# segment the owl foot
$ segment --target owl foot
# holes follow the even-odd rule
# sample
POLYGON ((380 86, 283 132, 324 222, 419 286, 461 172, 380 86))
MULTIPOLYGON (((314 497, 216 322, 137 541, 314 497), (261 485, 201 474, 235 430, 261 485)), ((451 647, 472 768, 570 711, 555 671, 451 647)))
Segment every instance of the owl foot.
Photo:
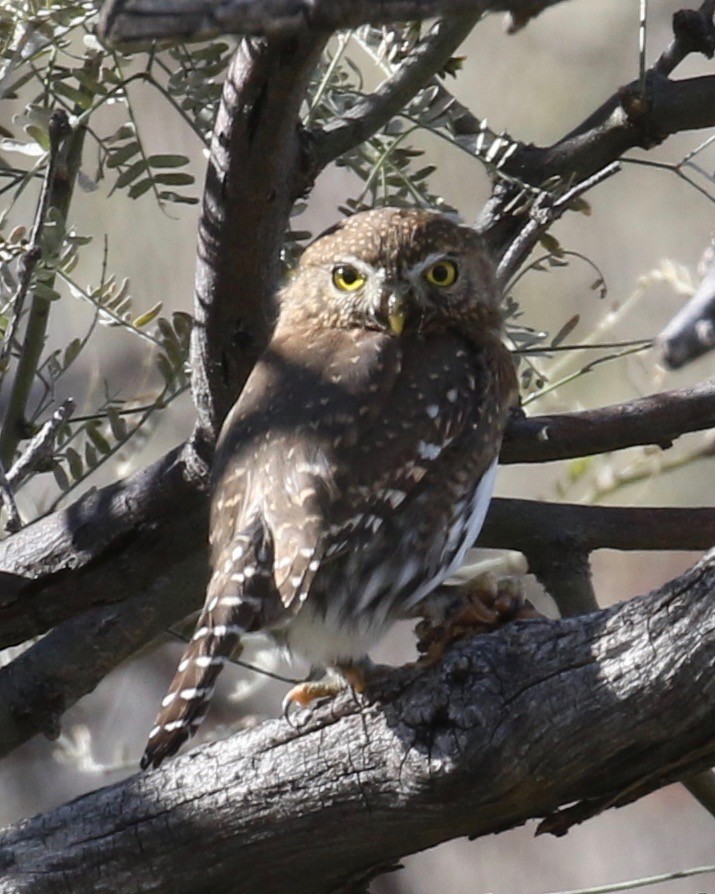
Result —
MULTIPOLYGON (((439 604, 436 614, 428 603, 425 607, 423 617, 417 625, 415 631, 418 637, 417 650, 423 654, 417 663, 422 666, 431 666, 439 661, 450 646, 456 641, 493 631, 514 620, 545 617, 524 597, 520 580, 515 578, 506 578, 499 580, 488 574, 455 588, 455 598, 439 604)), ((443 594, 453 588, 443 588, 443 594)))

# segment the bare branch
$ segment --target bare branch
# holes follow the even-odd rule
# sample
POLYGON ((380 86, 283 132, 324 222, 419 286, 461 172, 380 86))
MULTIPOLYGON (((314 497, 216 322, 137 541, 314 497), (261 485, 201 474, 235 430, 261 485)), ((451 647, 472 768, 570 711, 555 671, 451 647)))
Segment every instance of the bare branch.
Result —
POLYGON ((110 0, 103 5, 98 31, 102 39, 115 45, 170 38, 204 40, 224 33, 257 34, 285 37, 291 37, 307 29, 327 32, 355 27, 366 23, 381 24, 464 14, 468 15, 502 11, 511 14, 510 30, 515 32, 543 10, 564 0, 247 0, 224 0, 220 4, 209 0, 110 0))
POLYGON ((713 22, 713 14, 715 10, 715 0, 704 0, 699 10, 682 9, 673 14, 673 39, 654 65, 653 70, 661 74, 668 75, 691 53, 700 53, 711 59, 715 51, 715 26, 713 22))
POLYGON ((493 500, 478 542, 480 547, 515 549, 532 556, 546 549, 567 546, 578 554, 586 554, 601 548, 621 550, 708 550, 715 541, 715 507, 678 508, 590 506, 579 504, 557 503, 502 498, 493 500))
POLYGON ((21 454, 7 473, 8 483, 16 490, 27 476, 48 458, 52 452, 57 431, 73 413, 75 404, 73 398, 67 398, 57 409, 49 420, 45 422, 35 436, 30 440, 21 454))
POLYGON ((309 76, 329 35, 308 35, 292 41, 245 39, 237 50, 227 74, 213 136, 203 198, 195 283, 195 323, 192 334, 192 390, 199 417, 197 442, 212 446, 223 420, 270 335, 275 313, 275 294, 280 275, 280 251, 288 223, 294 187, 306 158, 297 120, 309 76))
MULTIPOLYGON (((5 754, 38 732, 55 730, 61 713, 98 684, 110 670, 151 639, 199 607, 203 595, 206 572, 206 506, 187 509, 150 532, 146 528, 136 540, 95 567, 90 565, 80 574, 58 576, 43 585, 12 591, 12 579, 6 605, 0 607, 0 647, 19 643, 18 631, 37 635, 65 618, 53 631, 0 671, 0 755, 5 754), (160 576, 156 574, 157 555, 164 558, 160 576), (101 603, 118 603, 95 609, 101 603)), ((601 507, 510 499, 494 499, 477 545, 518 550, 529 556, 534 570, 554 586, 594 549, 605 548, 624 550, 705 550, 715 542, 715 508, 657 508, 601 507), (547 560, 567 550, 575 555, 570 565, 548 567, 547 560)))
POLYGON ((138 775, 6 830, 0 841, 0 893, 49 894, 171 890, 179 894, 211 889, 218 894, 282 891, 297 894, 349 890, 401 856, 461 835, 476 837, 516 826, 531 817, 546 817, 553 831, 563 832, 570 822, 609 806, 620 805, 678 778, 689 776, 715 759, 715 554, 659 591, 603 611, 560 621, 522 621, 454 647, 440 664, 426 671, 398 670, 382 685, 378 702, 360 706, 349 694, 311 713, 298 730, 275 720, 167 763, 157 772, 138 775), (316 849, 316 822, 322 836, 316 849))
POLYGON ((694 295, 662 331, 658 339, 666 363, 672 368, 678 368, 708 352, 715 346, 715 245, 708 249, 705 273, 694 295))
POLYGON ((515 417, 509 421, 499 460, 503 463, 527 463, 553 461, 610 452, 634 446, 657 445, 664 449, 669 448, 675 439, 688 432, 706 430, 715 426, 715 381, 709 381, 691 388, 677 389, 593 410, 547 416, 515 417))

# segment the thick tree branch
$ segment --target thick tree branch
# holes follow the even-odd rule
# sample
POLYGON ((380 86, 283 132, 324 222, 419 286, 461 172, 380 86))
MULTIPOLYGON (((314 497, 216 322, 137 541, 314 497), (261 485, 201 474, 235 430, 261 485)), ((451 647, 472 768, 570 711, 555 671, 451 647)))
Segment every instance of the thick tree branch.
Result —
MULTIPOLYGON (((39 732, 53 733, 63 711, 92 689, 116 665, 186 615, 199 608, 204 595, 207 568, 205 503, 200 510, 180 514, 180 521, 160 527, 131 545, 108 566, 88 567, 83 574, 64 578, 64 603, 56 610, 59 626, 6 667, 0 669, 0 757, 39 732), (97 603, 114 598, 123 590, 124 602, 100 608, 97 603), (157 576, 157 556, 163 557, 162 574, 157 576), (83 606, 98 606, 81 613, 83 606), (109 587, 109 599, 102 591, 109 587)), ((671 509, 640 507, 600 507, 510 499, 494 499, 477 545, 486 547, 516 549, 528 556, 533 571, 550 587, 560 587, 568 575, 596 549, 641 550, 707 550, 715 541, 715 508, 671 509), (555 566, 551 562, 555 556, 564 556, 568 550, 571 560, 555 566)), ((17 629, 33 630, 33 636, 47 629, 52 610, 50 601, 38 622, 39 601, 23 602, 21 590, 14 598, 9 630, 15 637, 1 645, 17 643, 17 629)), ((577 592, 571 592, 571 603, 585 611, 582 579, 577 592)), ((58 592, 50 588, 39 592, 49 599, 58 592)), ((0 612, 0 634, 8 637, 0 612)))
POLYGON ((192 387, 202 441, 212 445, 222 422, 256 360, 267 343, 274 322, 276 289, 280 276, 280 251, 288 223, 295 181, 299 180, 304 157, 298 126, 298 113, 310 76, 328 36, 307 33, 288 41, 244 39, 233 59, 227 75, 215 127, 206 179, 200 223, 195 288, 195 323, 192 335, 192 387))
POLYGON ((565 0, 247 0, 130 0, 110 0, 104 3, 98 31, 102 39, 114 44, 142 42, 155 39, 178 38, 193 40, 204 40, 224 33, 255 34, 290 37, 307 29, 327 32, 356 27, 365 23, 382 24, 464 14, 483 14, 487 12, 508 12, 511 17, 510 30, 517 30, 543 10, 565 0))
POLYGON ((475 837, 519 825, 530 817, 546 817, 547 827, 559 833, 589 814, 627 802, 672 780, 688 776, 715 759, 715 554, 663 589, 607 610, 564 621, 521 621, 452 648, 440 665, 422 673, 406 669, 393 674, 376 703, 360 706, 348 695, 314 712, 298 730, 276 720, 173 761, 157 772, 135 776, 6 830, 0 842, 0 893, 37 894, 174 890, 175 894, 283 891, 293 894, 365 890, 357 884, 406 854, 463 834, 475 837))

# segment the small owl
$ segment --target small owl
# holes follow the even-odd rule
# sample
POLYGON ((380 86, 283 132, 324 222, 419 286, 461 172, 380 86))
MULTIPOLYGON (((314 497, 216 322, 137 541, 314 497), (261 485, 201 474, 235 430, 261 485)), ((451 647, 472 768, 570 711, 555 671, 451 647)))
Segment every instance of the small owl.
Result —
POLYGON ((245 633, 263 630, 290 654, 307 658, 312 665, 336 669, 350 679, 351 672, 396 619, 410 615, 433 590, 458 569, 481 529, 492 494, 498 453, 508 413, 519 400, 512 358, 501 342, 502 322, 492 266, 482 241, 472 229, 427 210, 386 208, 354 215, 331 228, 308 247, 280 296, 279 318, 272 339, 223 426, 216 452, 210 534, 212 573, 204 607, 149 738, 141 767, 156 766, 193 734, 206 713, 216 676, 245 633))

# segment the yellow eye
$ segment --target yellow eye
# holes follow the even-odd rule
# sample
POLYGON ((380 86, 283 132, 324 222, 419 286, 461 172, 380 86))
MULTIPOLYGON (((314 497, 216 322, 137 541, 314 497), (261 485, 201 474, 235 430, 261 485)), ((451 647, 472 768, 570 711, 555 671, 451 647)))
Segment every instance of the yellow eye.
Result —
POLYGON ((457 278, 458 274, 458 269, 456 264, 449 260, 443 260, 434 264, 424 272, 425 278, 429 283, 438 287, 445 288, 453 285, 457 278))
POLYGON ((332 279, 333 283, 339 290, 347 292, 354 292, 360 289, 366 281, 366 277, 354 267, 350 265, 339 265, 332 270, 332 279))

